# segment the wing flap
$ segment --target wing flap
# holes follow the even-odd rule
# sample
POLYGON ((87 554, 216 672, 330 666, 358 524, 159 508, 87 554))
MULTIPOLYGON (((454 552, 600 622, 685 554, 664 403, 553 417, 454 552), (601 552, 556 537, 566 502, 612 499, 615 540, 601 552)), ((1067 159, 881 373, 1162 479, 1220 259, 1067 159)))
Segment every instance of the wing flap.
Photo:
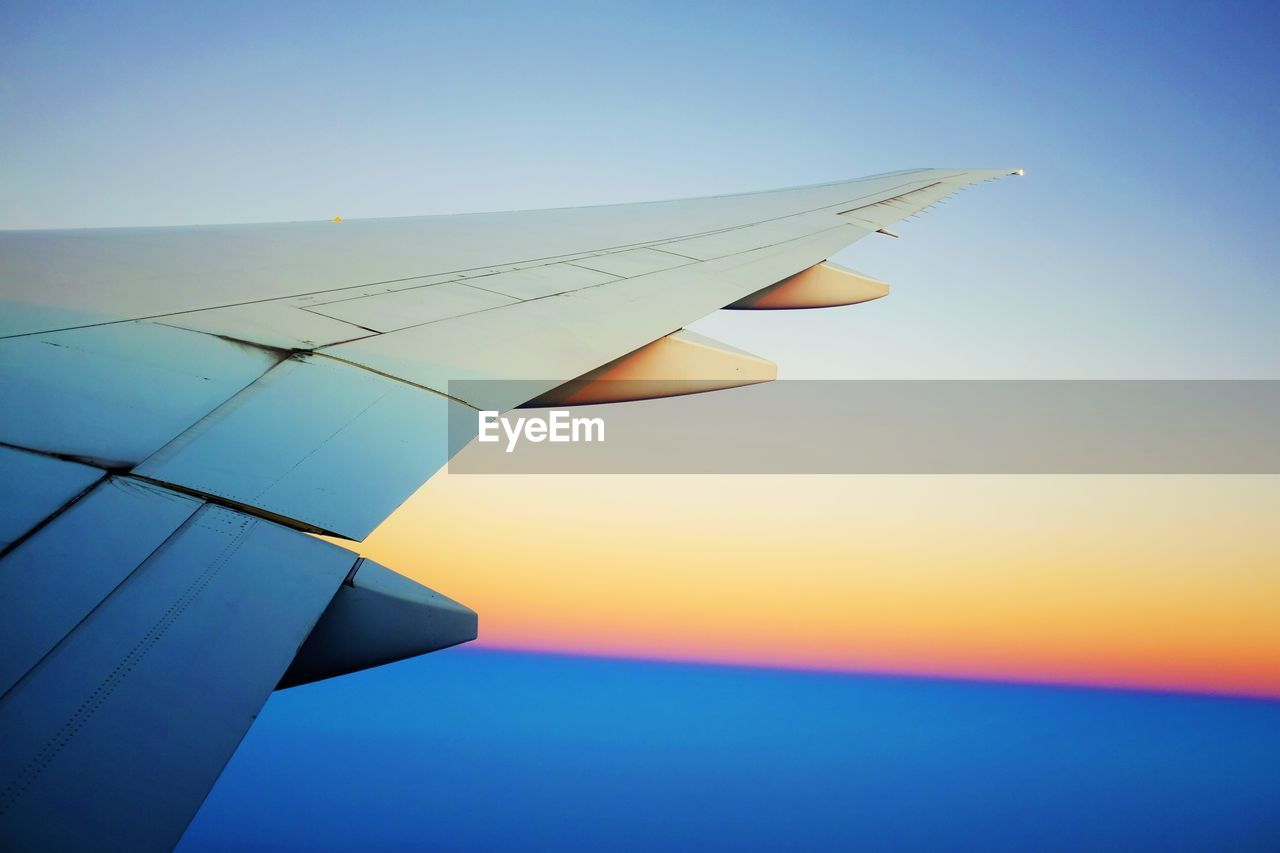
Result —
POLYGON ((127 478, 113 477, 97 486, 0 560, 0 646, 6 651, 0 659, 0 696, 20 680, 199 508, 201 502, 127 478))
POLYGON ((351 553, 301 533, 221 507, 206 504, 135 570, 0 701, 0 728, 6 744, 0 755, 0 840, 7 849, 166 849, 173 846, 356 558, 351 553))

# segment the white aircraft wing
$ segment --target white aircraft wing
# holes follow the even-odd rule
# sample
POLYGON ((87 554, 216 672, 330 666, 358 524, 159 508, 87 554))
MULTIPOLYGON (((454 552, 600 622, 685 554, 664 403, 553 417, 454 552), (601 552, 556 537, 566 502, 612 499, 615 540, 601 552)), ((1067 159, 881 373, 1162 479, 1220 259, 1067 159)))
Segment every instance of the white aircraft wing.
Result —
POLYGON ((476 409, 508 409, 530 401, 601 401, 595 377, 706 379, 707 390, 769 378, 767 363, 680 329, 719 308, 778 308, 849 304, 884 294, 883 284, 823 262, 839 250, 974 183, 1011 174, 1010 170, 927 169, 781 191, 668 202, 514 213, 238 226, 0 232, 0 645, 0 845, 10 848, 167 848, 175 844, 271 691, 439 649, 476 637, 476 614, 461 605, 307 533, 361 540, 447 460, 448 417, 476 409), (522 380, 451 387, 469 379, 522 380))

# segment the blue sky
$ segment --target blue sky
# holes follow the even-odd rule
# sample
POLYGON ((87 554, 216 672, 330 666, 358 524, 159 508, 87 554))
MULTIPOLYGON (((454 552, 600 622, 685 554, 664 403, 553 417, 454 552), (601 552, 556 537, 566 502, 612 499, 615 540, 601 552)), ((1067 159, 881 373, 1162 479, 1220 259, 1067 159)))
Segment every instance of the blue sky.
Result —
POLYGON ((1266 4, 662 4, 52 4, 4 9, 0 89, 0 227, 160 224, 358 217, 590 204, 772 188, 924 165, 1009 165, 1027 168, 1028 178, 979 188, 903 228, 904 241, 863 241, 837 259, 897 285, 892 299, 856 311, 788 318, 717 315, 698 328, 780 362, 783 377, 1275 377, 1280 353, 1272 321, 1280 307, 1278 224, 1276 11, 1266 4))
POLYGON ((53 4, 5 12, 4 115, 13 132, 4 138, 5 226, 184 223, 406 214, 577 204, 763 188, 929 164, 1015 163, 1072 191, 1062 204, 1093 197, 1106 218, 1117 203, 1150 219, 1153 206, 1180 206, 1209 227, 1275 223, 1273 207, 1257 189, 1276 184, 1274 14, 1266 5, 1038 4, 1033 8, 956 4, 418 4, 53 4))
MULTIPOLYGON (((75 227, 363 217, 593 204, 773 188, 920 166, 1024 166, 1028 177, 975 188, 900 229, 902 240, 865 239, 836 259, 895 285, 889 298, 852 309, 781 317, 722 311, 698 330, 779 362, 782 377, 1276 378, 1280 371, 1277 129, 1280 125, 1280 15, 1272 4, 612 3, 112 3, 51 3, 0 6, 0 228, 75 227)), ((187 838, 192 850, 238 843, 334 846, 370 839, 479 849, 531 841, 551 848, 660 839, 688 849, 800 841, 836 847, 852 838, 936 845, 962 838, 1008 846, 1134 845, 1276 847, 1280 723, 1273 703, 776 673, 455 651, 275 697, 187 838)))
POLYGON ((267 707, 185 837, 183 851, 240 849, 645 850, 1030 849, 1274 850, 1279 841, 1280 705, 1254 700, 823 674, 457 650, 280 693, 267 707))

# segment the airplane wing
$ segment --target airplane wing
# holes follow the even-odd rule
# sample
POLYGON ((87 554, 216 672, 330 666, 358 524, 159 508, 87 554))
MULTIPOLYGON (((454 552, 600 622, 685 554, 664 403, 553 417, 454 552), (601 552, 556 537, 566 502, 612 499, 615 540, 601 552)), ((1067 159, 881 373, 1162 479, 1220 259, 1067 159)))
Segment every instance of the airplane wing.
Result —
POLYGON ((0 232, 0 644, 0 844, 8 848, 168 848, 177 841, 271 691, 439 649, 476 637, 476 615, 464 606, 308 533, 361 540, 449 458, 445 432, 451 414, 512 408, 532 400, 568 403, 636 398, 604 389, 606 379, 686 379, 706 390, 771 379, 771 364, 681 329, 716 309, 806 308, 859 302, 885 293, 884 284, 825 262, 829 255, 972 184, 1013 173, 1009 170, 925 169, 781 191, 632 205, 457 216, 209 227, 0 232), (470 385, 460 397, 448 383, 465 379, 524 380, 470 385))

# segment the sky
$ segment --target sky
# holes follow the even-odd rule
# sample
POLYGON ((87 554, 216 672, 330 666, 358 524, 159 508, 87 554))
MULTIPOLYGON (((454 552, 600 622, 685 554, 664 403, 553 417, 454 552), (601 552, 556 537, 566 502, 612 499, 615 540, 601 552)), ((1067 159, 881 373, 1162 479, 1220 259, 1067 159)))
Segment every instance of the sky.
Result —
MULTIPOLYGON (((1268 4, 1081 3, 1005 6, 960 3, 0 4, 0 228, 43 228, 351 218, 583 205, 767 189, 922 166, 1021 166, 1027 176, 979 186, 897 229, 903 239, 867 238, 833 259, 892 284, 888 298, 829 312, 719 312, 693 328, 778 363, 781 378, 1280 378, 1277 127, 1280 17, 1268 4)), ((1105 780, 1145 803, 1150 821, 1101 823, 1158 842, 1159 814, 1201 815, 1206 833, 1234 826, 1242 846, 1267 847, 1265 809, 1229 809, 1214 792, 1209 765, 1250 779, 1257 755, 1277 758, 1275 704, 1184 698, 1189 693, 1280 699, 1276 477, 471 477, 440 473, 358 550, 477 609, 481 651, 446 652, 396 670, 370 699, 335 681, 274 698, 211 800, 204 841, 263 837, 265 820, 245 818, 245 798, 279 806, 287 838, 315 842, 324 820, 302 821, 264 767, 314 748, 313 725, 376 708, 431 708, 388 716, 378 747, 313 772, 374 778, 406 742, 413 757, 447 743, 454 764, 493 757, 483 741, 511 721, 456 721, 471 702, 515 702, 528 678, 550 672, 567 695, 598 696, 564 739, 534 714, 514 738, 525 763, 477 766, 525 774, 542 760, 573 774, 561 750, 600 751, 650 791, 670 768, 635 757, 672 733, 642 725, 641 689, 674 690, 666 713, 699 731, 700 706, 754 708, 795 691, 795 716, 748 713, 740 740, 692 749, 690 761, 731 762, 799 726, 828 733, 872 691, 898 691, 852 740, 831 735, 830 761, 763 762, 757 774, 775 787, 791 772, 812 792, 877 749, 899 756, 913 737, 940 739, 943 766, 961 767, 998 729, 974 724, 972 741, 925 713, 920 683, 958 692, 998 719, 1016 717, 1043 755, 987 768, 989 806, 1025 783, 1049 785, 1073 743, 1099 759, 1074 765, 1079 779, 1105 780), (1035 694, 1067 734, 1055 745, 1010 683, 1144 689, 1156 694, 1050 688, 1035 694), (1197 719, 1131 746, 1148 719, 1197 719), (1231 716, 1240 708, 1264 709, 1246 738, 1231 716), (1185 740, 1197 724, 1223 742, 1185 740), (605 720, 623 720, 611 742, 605 720)), ((964 802, 919 781, 931 759, 916 754, 887 787, 936 817, 934 841, 954 836, 964 802)), ((814 792, 813 839, 903 831, 905 817, 887 806, 850 823, 814 792)), ((1103 806, 1083 785, 1017 807, 1022 820, 1103 806)), ((691 846, 715 835, 694 809, 657 800, 691 846)), ((499 808, 505 791, 468 777, 474 809, 499 808)))
POLYGON ((465 648, 283 692, 270 701, 178 848, 185 853, 234 849, 637 850, 1207 850, 1274 850, 1280 838, 1274 807, 1280 797, 1278 705, 1240 699, 885 677, 840 678, 801 672, 509 653, 465 648), (414 686, 425 682, 451 689, 444 697, 414 686))

